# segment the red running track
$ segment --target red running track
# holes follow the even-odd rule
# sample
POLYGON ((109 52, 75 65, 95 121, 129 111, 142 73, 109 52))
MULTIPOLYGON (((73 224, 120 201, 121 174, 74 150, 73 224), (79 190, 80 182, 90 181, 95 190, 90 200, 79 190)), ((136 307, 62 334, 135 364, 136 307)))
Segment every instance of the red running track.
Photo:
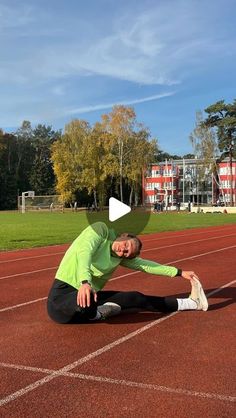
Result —
MULTIPOLYGON (((0 340, 1 354, 0 366, 1 374, 1 398, 0 403, 2 416, 9 418, 44 417, 110 417, 114 418, 127 417, 180 418, 199 417, 235 417, 235 360, 234 345, 235 313, 233 306, 235 299, 235 284, 236 224, 222 227, 215 227, 147 235, 142 237, 144 248, 142 256, 164 263, 172 264, 184 269, 193 269, 199 276, 209 297, 210 308, 208 312, 182 312, 166 315, 145 312, 124 314, 103 323, 76 325, 58 325, 49 320, 46 313, 46 297, 59 262, 67 245, 0 253, 1 313, 1 336, 0 340)), ((108 289, 137 290, 150 294, 169 295, 188 295, 190 285, 184 279, 159 277, 119 268, 108 285, 108 289)))

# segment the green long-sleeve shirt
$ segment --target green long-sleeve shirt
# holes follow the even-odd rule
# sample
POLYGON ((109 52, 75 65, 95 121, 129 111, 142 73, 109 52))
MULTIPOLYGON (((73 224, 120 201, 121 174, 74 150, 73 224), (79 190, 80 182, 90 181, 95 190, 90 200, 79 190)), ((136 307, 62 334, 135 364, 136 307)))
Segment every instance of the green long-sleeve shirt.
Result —
POLYGON ((112 244, 117 235, 113 230, 108 228, 106 224, 102 222, 95 222, 92 226, 88 226, 71 245, 65 254, 56 273, 56 278, 73 286, 74 288, 79 289, 82 280, 88 280, 91 284, 93 289, 97 291, 102 289, 111 276, 115 269, 120 265, 136 270, 158 275, 164 275, 172 277, 176 276, 178 270, 174 267, 162 265, 155 262, 137 257, 130 259, 121 258, 115 255, 112 251, 112 244))

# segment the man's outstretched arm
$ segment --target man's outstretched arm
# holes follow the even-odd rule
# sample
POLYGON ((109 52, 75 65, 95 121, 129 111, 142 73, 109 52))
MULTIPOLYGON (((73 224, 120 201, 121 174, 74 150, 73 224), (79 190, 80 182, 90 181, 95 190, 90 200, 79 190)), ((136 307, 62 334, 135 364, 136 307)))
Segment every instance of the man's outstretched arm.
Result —
POLYGON ((140 257, 136 257, 133 259, 122 259, 121 265, 122 265, 128 268, 140 271, 155 275, 160 275, 172 277, 180 276, 186 279, 190 280, 195 277, 196 278, 197 278, 196 274, 192 271, 184 271, 173 266, 163 265, 158 263, 151 260, 144 259, 140 257))

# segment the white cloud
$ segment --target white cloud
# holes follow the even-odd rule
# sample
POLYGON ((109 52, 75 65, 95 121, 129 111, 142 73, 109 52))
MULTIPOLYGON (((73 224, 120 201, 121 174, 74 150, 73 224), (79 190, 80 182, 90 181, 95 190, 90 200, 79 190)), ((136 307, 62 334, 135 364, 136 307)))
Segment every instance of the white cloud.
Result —
MULTIPOLYGON (((115 104, 133 104, 160 99, 161 95, 153 95, 153 85, 170 86, 183 83, 188 76, 194 79, 208 70, 220 72, 220 65, 233 63, 236 48, 233 18, 230 26, 224 15, 232 0, 215 0, 213 9, 210 2, 203 0, 165 0, 145 2, 138 0, 135 8, 127 2, 126 8, 122 7, 123 2, 114 2, 114 10, 108 15, 106 9, 102 13, 97 4, 89 14, 85 4, 83 8, 74 0, 55 9, 56 0, 48 3, 45 9, 44 3, 30 0, 14 1, 0 0, 0 22, 1 46, 0 57, 1 117, 0 126, 12 124, 22 116, 34 120, 45 117, 52 121, 65 116, 110 108, 115 104), (145 98, 115 103, 114 97, 137 97, 137 84, 145 98), (76 110, 71 103, 79 104, 76 110), (101 103, 97 105, 88 105, 88 103, 101 103), (98 13, 96 17, 96 6, 98 13)), ((175 94, 171 92, 162 95, 165 97, 175 94)), ((154 91, 161 91, 157 86, 154 91)))
POLYGON ((221 27, 216 25, 217 20, 214 15, 215 11, 200 7, 198 2, 194 0, 190 1, 179 0, 174 2, 167 1, 154 3, 151 8, 136 12, 128 8, 120 13, 109 16, 103 15, 106 20, 105 30, 98 30, 94 21, 94 29, 90 29, 93 23, 88 21, 87 32, 85 23, 79 17, 75 19, 73 13, 63 21, 63 16, 57 18, 55 24, 53 18, 30 8, 24 4, 13 9, 6 6, 0 6, 0 21, 4 22, 8 28, 13 24, 25 26, 28 31, 27 43, 23 37, 19 46, 19 36, 8 49, 3 49, 0 79, 5 82, 10 79, 16 83, 22 82, 37 83, 47 80, 53 80, 73 76, 79 76, 98 75, 145 85, 157 84, 162 85, 171 85, 181 82, 186 74, 208 65, 226 54, 229 49, 235 53, 235 43, 232 38, 220 35, 221 27), (12 55, 11 46, 16 47, 16 56, 12 55), (38 13, 36 21, 31 25, 33 18, 38 13), (35 37, 43 31, 44 37, 35 37), (59 27, 61 31, 56 35, 59 27))
POLYGON ((116 102, 105 104, 94 105, 76 108, 65 111, 66 115, 72 115, 91 112, 99 110, 107 109, 111 108, 116 105, 130 105, 142 103, 152 101, 171 96, 175 94, 175 92, 166 92, 168 93, 157 94, 159 95, 154 95, 138 99, 133 99, 116 102))

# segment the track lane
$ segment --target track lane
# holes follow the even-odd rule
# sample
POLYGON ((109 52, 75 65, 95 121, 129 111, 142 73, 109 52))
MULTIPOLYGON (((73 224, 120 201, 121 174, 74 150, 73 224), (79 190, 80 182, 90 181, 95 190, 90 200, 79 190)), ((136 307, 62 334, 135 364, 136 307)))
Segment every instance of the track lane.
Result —
MULTIPOLYGON (((132 322, 134 316, 129 319, 122 318, 122 322, 116 322, 118 318, 111 320, 109 324, 96 324, 96 337, 94 340, 94 331, 91 326, 85 325, 76 330, 70 326, 65 327, 57 325, 47 321, 41 304, 36 307, 26 307, 22 310, 3 314, 7 316, 10 326, 5 337, 10 346, 18 348, 19 352, 15 349, 12 358, 18 359, 20 352, 23 356, 22 359, 25 360, 26 364, 37 363, 53 362, 57 364, 68 364, 68 353, 71 358, 76 358, 88 349, 85 342, 90 341, 91 346, 108 339, 115 339, 119 333, 121 334, 125 331, 139 328, 141 324, 149 323, 153 314, 136 314, 137 323, 132 322), (58 341, 62 342, 61 336, 66 345, 63 347, 58 346, 58 341), (34 354, 30 347, 31 344, 39 350, 34 354), (41 349, 46 346, 47 348, 47 354, 45 359, 45 351, 41 349), (14 337, 8 340, 9 335, 14 337), (46 335, 43 334, 46 327, 46 335), (28 354, 24 352, 29 350, 28 354), (60 349, 64 348, 64 352, 60 349)), ((109 401, 110 397, 114 396, 121 401, 123 396, 123 404, 125 408, 122 413, 127 417, 127 411, 135 416, 144 416, 148 410, 148 416, 155 416, 156 411, 162 411, 164 417, 173 417, 173 402, 175 406, 175 416, 184 416, 189 417, 189 405, 193 406, 192 412, 196 412, 196 405, 202 414, 207 417, 208 410, 224 414, 228 417, 234 416, 232 413, 233 409, 228 403, 222 406, 217 403, 210 400, 194 399, 181 395, 159 393, 150 395, 150 389, 139 389, 143 394, 135 396, 134 393, 137 393, 137 388, 120 387, 116 385, 112 386, 104 382, 98 388, 98 383, 90 382, 85 383, 83 380, 82 385, 86 394, 92 395, 97 407, 97 412, 104 410, 113 417, 115 416, 119 403, 115 404, 109 401), (151 400, 149 403, 143 402, 142 398, 151 400), (94 390, 90 391, 93 386, 94 390), (102 391, 103 395, 99 396, 102 391)), ((83 390, 78 392, 78 387, 75 383, 75 392, 70 393, 70 401, 73 405, 71 410, 65 395, 65 387, 63 382, 68 382, 67 387, 72 384, 65 378, 57 378, 55 382, 49 382, 44 386, 19 399, 9 404, 3 410, 7 412, 7 416, 21 411, 24 415, 18 415, 24 417, 26 411, 30 416, 33 416, 36 410, 44 415, 50 409, 50 402, 56 402, 55 395, 51 389, 57 387, 57 394, 62 401, 59 414, 71 413, 71 417, 77 410, 84 394, 83 390), (45 398, 46 406, 40 405, 38 401, 39 398, 43 399, 45 398)), ((212 291, 216 287, 218 283, 230 277, 235 278, 234 273, 235 270, 230 262, 234 261, 235 250, 231 249, 227 255, 229 263, 225 266, 225 256, 223 257, 223 252, 219 252, 214 256, 206 255, 206 262, 200 258, 191 260, 191 264, 198 266, 201 270, 201 274, 204 274, 204 283, 208 284, 208 290, 212 291)), ((162 278, 154 281, 153 278, 143 274, 139 279, 134 275, 126 279, 122 279, 122 287, 130 286, 136 283, 142 288, 147 289, 151 292, 157 288, 164 292, 169 289, 174 290, 175 286, 185 285, 181 288, 185 293, 186 289, 186 285, 185 281, 181 280, 162 278)), ((205 326, 205 319, 211 312, 206 313, 198 312, 181 313, 166 322, 167 326, 163 327, 158 327, 158 331, 153 329, 155 336, 159 335, 159 331, 163 329, 168 330, 170 321, 174 321, 178 316, 182 317, 178 329, 183 326, 187 326, 189 320, 191 328, 190 315, 194 315, 198 320, 194 325, 193 329, 203 330, 205 326), (199 323, 199 319, 202 315, 204 319, 203 324, 199 323), (182 315, 188 315, 184 319, 182 315)), ((135 381, 140 382, 139 375, 139 366, 146 363, 145 357, 141 356, 141 360, 131 371, 136 370, 137 375, 135 381)), ((94 360, 93 375, 95 370, 97 375, 100 358, 98 362, 94 360)), ((155 362, 157 358, 156 352, 149 359, 151 363, 155 362)), ((132 343, 130 339, 129 343, 125 343, 121 351, 127 352, 128 344, 132 343)), ((110 283, 114 288, 121 284, 119 280, 110 283)), ((135 357, 136 353, 137 344, 140 340, 140 336, 134 339, 135 343, 135 357)), ((110 364, 113 371, 114 360, 117 356, 112 355, 113 363, 110 364)), ((145 338, 146 331, 143 335, 145 342, 145 349, 147 344, 147 338, 145 338)), ((230 304, 224 306, 223 311, 230 308, 230 304)), ((128 353, 134 357, 134 352, 128 350, 128 353)), ((189 261, 184 261, 180 263, 184 266, 189 261)), ((222 302, 228 303, 227 296, 222 302)), ((181 345, 174 344, 176 350, 181 345)), ((224 320, 223 315, 221 311, 220 319, 224 320)), ((220 301, 215 295, 213 300, 220 301)), ((231 311, 227 311, 227 315, 231 315, 231 311)), ((101 358, 101 364, 103 364, 103 354, 101 358)), ((158 386, 163 382, 157 382, 158 386)), ((224 339, 224 346, 227 347, 224 339)), ((224 370, 227 366, 224 363, 224 370)), ((173 326, 174 331, 177 326, 173 326)), ((212 329, 208 329, 210 334, 212 329)), ((219 313, 220 309, 215 311, 219 313)), ((129 371, 128 367, 125 372, 129 371)), ((162 345, 163 350, 165 346, 162 345)))
MULTIPOLYGON (((224 225, 217 227, 196 228, 188 229, 180 231, 170 231, 164 232, 139 235, 144 244, 144 246, 151 241, 152 245, 156 242, 162 244, 165 240, 167 243, 171 240, 181 240, 186 238, 190 238, 194 237, 194 239, 200 238, 206 236, 206 235, 211 236, 211 234, 219 234, 223 233, 228 234, 236 233, 236 224, 232 224, 228 225, 224 225)), ((8 251, 0 251, 0 266, 6 262, 25 261, 36 258, 52 256, 55 254, 62 254, 62 256, 68 247, 69 247, 70 243, 66 243, 68 244, 55 245, 44 247, 39 247, 28 249, 24 249, 8 251)))
MULTIPOLYGON (((38 252, 34 249, 27 251, 28 257, 23 249, 23 251, 26 257, 22 257, 11 260, 7 259, 9 253, 4 253, 5 255, 4 259, 0 263, 0 270, 3 274, 5 268, 7 268, 7 276, 14 274, 15 270, 20 274, 25 271, 32 270, 33 265, 38 271, 40 268, 56 266, 65 252, 61 251, 53 252, 53 247, 47 247, 46 249, 38 248, 38 252), (40 255, 35 254, 47 251, 47 252, 40 255)), ((147 252, 148 254, 152 249, 159 250, 177 247, 184 245, 193 244, 195 243, 200 245, 206 241, 216 240, 220 240, 223 238, 231 238, 236 241, 235 237, 236 235, 236 224, 234 228, 230 230, 221 228, 221 235, 215 235, 210 228, 206 238, 206 230, 196 233, 196 230, 188 230, 188 238, 184 240, 182 238, 176 237, 176 233, 172 233, 172 236, 167 238, 176 239, 173 244, 168 239, 165 243, 165 233, 161 233, 161 244, 158 242, 154 243, 151 238, 144 242, 144 246, 143 253, 147 252), (193 240, 192 233, 196 235, 193 240)), ((5 277, 2 273, 0 277, 5 277)), ((182 234, 178 235, 182 237, 182 234)))
MULTIPOLYGON (((51 286, 57 267, 57 266, 53 267, 48 267, 48 269, 36 270, 32 270, 32 273, 28 272, 22 273, 17 273, 7 276, 0 277, 2 294, 0 306, 0 310, 5 308, 8 306, 12 306, 40 298, 46 297, 51 286)), ((202 248, 202 253, 198 243, 200 242, 194 243, 190 246, 185 244, 175 247, 173 252, 173 247, 167 247, 160 249, 150 249, 142 254, 144 258, 146 257, 163 264, 168 264, 170 263, 176 265, 180 268, 188 270, 193 268, 201 278, 201 272, 199 269, 199 261, 202 256, 201 254, 211 256, 211 251, 216 260, 216 264, 219 255, 221 251, 219 251, 219 242, 214 240, 209 239, 208 241, 205 240, 201 242, 202 246, 208 246, 209 254, 204 254, 204 248, 202 248), (168 258, 167 251, 175 253, 171 255, 172 259, 168 258)), ((226 236, 220 240, 223 253, 229 251, 233 259, 233 254, 236 250, 233 246, 235 242, 235 236, 226 236)), ((115 278, 127 274, 131 280, 132 274, 130 270, 120 267, 119 267, 113 275, 113 282, 115 278)), ((138 271, 134 276, 141 274, 138 271)), ((31 266, 31 268, 37 268, 37 266, 31 266)))

